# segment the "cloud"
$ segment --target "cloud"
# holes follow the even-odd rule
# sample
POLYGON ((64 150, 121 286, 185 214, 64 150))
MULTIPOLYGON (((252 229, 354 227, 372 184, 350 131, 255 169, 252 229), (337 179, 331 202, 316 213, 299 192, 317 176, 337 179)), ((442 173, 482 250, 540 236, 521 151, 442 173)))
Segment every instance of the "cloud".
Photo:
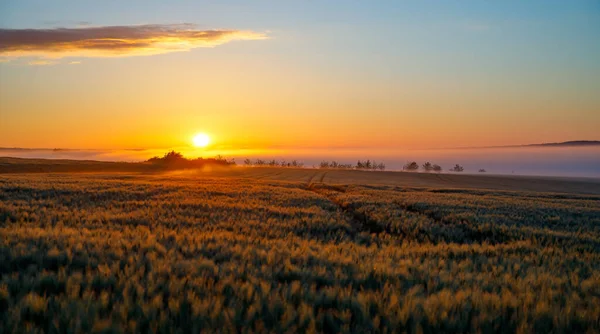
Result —
POLYGON ((54 65, 59 63, 55 61, 43 60, 35 60, 28 63, 30 65, 39 66, 41 66, 54 65))
POLYGON ((170 52, 185 51, 201 47, 212 47, 227 43, 234 40, 256 40, 268 38, 265 34, 250 31, 230 30, 198 30, 191 24, 153 25, 113 26, 42 29, 0 29, 0 56, 13 58, 24 57, 36 57, 56 59, 67 57, 119 57, 164 54, 170 52))
POLYGON ((67 64, 70 64, 72 65, 81 64, 81 61, 72 61, 67 64))

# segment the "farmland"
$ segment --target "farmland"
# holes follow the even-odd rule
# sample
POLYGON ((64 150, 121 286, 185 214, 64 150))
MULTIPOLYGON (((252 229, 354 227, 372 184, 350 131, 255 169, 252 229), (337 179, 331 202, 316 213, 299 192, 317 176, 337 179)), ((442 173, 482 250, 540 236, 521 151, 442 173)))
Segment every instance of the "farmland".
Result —
POLYGON ((312 332, 600 332, 600 181, 592 179, 540 178, 347 171, 295 170, 260 168, 233 168, 204 172, 136 173, 22 173, 0 174, 0 332, 59 331, 86 332, 312 332))

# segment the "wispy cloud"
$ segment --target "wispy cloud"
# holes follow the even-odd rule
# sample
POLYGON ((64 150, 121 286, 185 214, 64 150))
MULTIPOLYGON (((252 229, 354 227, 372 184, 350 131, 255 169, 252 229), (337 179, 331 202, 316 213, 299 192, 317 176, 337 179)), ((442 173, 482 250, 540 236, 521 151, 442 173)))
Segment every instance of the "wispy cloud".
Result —
POLYGON ((80 64, 81 64, 81 61, 72 61, 67 64, 73 65, 80 64))
POLYGON ((43 29, 0 29, 0 56, 13 58, 24 57, 58 58, 71 57, 119 57, 162 54, 172 52, 189 50, 201 47, 214 47, 235 40, 258 40, 267 38, 266 34, 249 31, 231 30, 197 30, 193 24, 176 24, 172 25, 148 25, 86 27, 43 29))
POLYGON ((45 66, 58 64, 59 63, 55 61, 43 60, 33 60, 35 61, 31 61, 27 64, 31 65, 36 66, 45 66))

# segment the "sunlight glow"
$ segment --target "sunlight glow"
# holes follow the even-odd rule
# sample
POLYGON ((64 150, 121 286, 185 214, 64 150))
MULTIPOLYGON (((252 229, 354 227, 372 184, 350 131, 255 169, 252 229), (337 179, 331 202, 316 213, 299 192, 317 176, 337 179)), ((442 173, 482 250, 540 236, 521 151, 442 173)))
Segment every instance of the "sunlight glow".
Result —
POLYGON ((207 134, 203 133, 199 133, 195 135, 192 140, 195 147, 202 147, 200 148, 206 147, 208 146, 210 142, 210 138, 207 134))

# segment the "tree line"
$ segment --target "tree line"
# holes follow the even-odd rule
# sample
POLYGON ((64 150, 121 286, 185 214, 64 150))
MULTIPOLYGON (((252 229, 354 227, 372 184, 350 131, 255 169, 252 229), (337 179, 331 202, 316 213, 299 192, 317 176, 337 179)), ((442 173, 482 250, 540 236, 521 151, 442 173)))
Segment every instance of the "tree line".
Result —
POLYGON ((219 155, 215 157, 211 158, 201 158, 203 157, 189 159, 185 157, 180 153, 175 151, 171 151, 161 156, 163 157, 156 156, 149 159, 145 162, 166 167, 189 168, 201 167, 207 165, 213 165, 228 166, 236 164, 234 159, 227 159, 219 155))
POLYGON ((304 168, 304 163, 296 160, 287 161, 285 160, 278 161, 274 159, 270 160, 256 159, 254 161, 250 159, 245 159, 243 163, 246 166, 253 166, 262 167, 266 166, 271 167, 283 167, 300 168, 304 168))
MULTIPOLYGON (((205 165, 216 165, 227 166, 236 165, 235 159, 226 159, 219 155, 212 158, 185 158, 181 153, 174 151, 170 151, 161 157, 155 156, 145 162, 167 167, 181 167, 188 168, 201 167, 205 165)), ((320 162, 318 166, 313 165, 312 168, 329 169, 334 169, 375 170, 384 171, 386 167, 385 163, 368 159, 366 160, 358 160, 356 164, 346 163, 342 163, 334 160, 330 161, 326 160, 320 162)), ((254 166, 259 167, 278 167, 301 168, 305 167, 304 163, 295 159, 290 161, 273 159, 269 160, 258 159, 252 160, 247 158, 243 161, 243 165, 250 167, 254 166)), ((416 161, 406 162, 402 169, 403 171, 414 172, 421 170, 425 172, 442 172, 443 168, 439 165, 427 161, 420 166, 416 161)), ((465 168, 458 163, 448 170, 451 172, 463 172, 465 168)), ((487 171, 484 169, 479 169, 480 174, 487 171)))
POLYGON ((320 168, 329 169, 347 169, 368 170, 379 170, 383 171, 386 167, 384 163, 378 163, 375 161, 367 160, 361 161, 363 160, 358 160, 356 165, 340 163, 336 161, 322 161, 319 166, 320 168))
MULTIPOLYGON (((403 171, 414 172, 418 171, 420 169, 426 172, 438 172, 438 173, 442 171, 442 167, 437 164, 432 164, 431 162, 427 162, 421 165, 420 165, 415 161, 406 163, 403 167, 403 171)), ((454 164, 456 165, 448 170, 454 172, 464 172, 464 167, 458 164, 454 164)), ((480 169, 479 172, 485 172, 485 169, 480 169)))
MULTIPOLYGON (((328 169, 347 169, 370 170, 385 170, 386 167, 384 163, 379 163, 369 160, 358 160, 356 165, 349 163, 342 163, 334 160, 332 161, 324 161, 326 160, 320 162, 318 166, 312 166, 313 168, 328 169)), ((257 159, 253 160, 249 159, 245 159, 243 162, 244 166, 253 167, 284 167, 301 168, 306 167, 304 163, 297 160, 288 161, 284 160, 279 161, 274 159, 269 160, 257 159)))

